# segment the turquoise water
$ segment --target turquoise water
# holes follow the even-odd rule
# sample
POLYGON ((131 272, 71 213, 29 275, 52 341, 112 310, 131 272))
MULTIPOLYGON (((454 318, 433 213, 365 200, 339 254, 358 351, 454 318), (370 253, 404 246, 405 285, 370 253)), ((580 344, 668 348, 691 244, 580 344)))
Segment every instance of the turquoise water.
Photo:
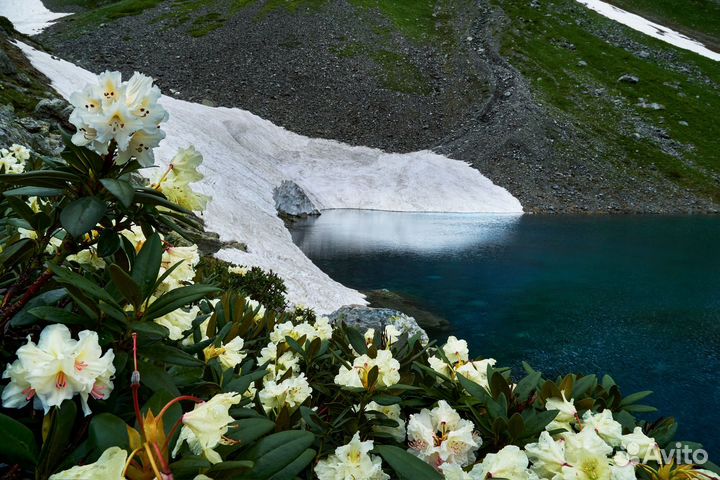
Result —
POLYGON ((450 333, 469 340, 472 355, 497 358, 501 364, 518 369, 522 359, 548 375, 572 372, 611 374, 626 393, 648 389, 656 392, 646 402, 659 408, 661 415, 674 415, 680 423, 678 439, 703 442, 713 460, 720 458, 720 382, 720 218, 704 217, 617 216, 607 217, 538 216, 493 216, 344 211, 327 211, 317 219, 297 223, 292 230, 294 240, 321 269, 343 284, 361 290, 386 288, 413 297, 419 305, 448 319, 452 325, 450 333))

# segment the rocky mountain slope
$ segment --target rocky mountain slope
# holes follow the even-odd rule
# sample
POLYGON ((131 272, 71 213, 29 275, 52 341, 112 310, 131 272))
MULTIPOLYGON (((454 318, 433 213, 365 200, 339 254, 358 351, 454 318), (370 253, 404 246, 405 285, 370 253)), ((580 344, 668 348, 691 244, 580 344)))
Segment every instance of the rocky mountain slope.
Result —
POLYGON ((461 0, 457 1, 321 0, 48 0, 49 9, 78 11, 41 35, 40 42, 59 55, 92 70, 119 69, 127 73, 137 70, 153 75, 164 90, 193 101, 244 108, 298 133, 402 152, 429 148, 468 162, 519 199, 529 212, 715 212, 720 201, 720 146, 711 119, 720 104, 720 67, 714 62, 674 48, 606 20, 570 0, 461 0))

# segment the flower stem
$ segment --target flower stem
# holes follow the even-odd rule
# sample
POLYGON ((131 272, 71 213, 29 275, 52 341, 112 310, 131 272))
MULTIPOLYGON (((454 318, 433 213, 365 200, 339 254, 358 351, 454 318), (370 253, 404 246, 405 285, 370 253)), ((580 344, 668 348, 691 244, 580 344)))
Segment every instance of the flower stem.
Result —
POLYGON ((204 401, 197 397, 189 395, 184 395, 175 398, 166 404, 160 412, 156 418, 158 422, 169 409, 173 405, 180 402, 185 400, 192 401, 196 403, 201 403, 204 401))

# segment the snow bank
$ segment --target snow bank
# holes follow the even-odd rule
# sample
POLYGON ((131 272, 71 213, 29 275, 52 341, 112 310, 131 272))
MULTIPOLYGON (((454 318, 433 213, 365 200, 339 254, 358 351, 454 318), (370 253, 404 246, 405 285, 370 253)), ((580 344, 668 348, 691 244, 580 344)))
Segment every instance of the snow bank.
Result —
POLYGON ((16 30, 27 35, 33 35, 39 33, 59 18, 68 15, 67 13, 57 13, 49 11, 40 0, 0 0, 0 16, 4 16, 10 19, 13 23, 16 30))
MULTIPOLYGON (((246 111, 233 108, 214 108, 164 96, 161 101, 171 116, 164 128, 168 135, 157 151, 158 164, 167 163, 178 148, 193 144, 206 156, 202 168, 206 178, 197 184, 197 191, 214 196, 204 215, 208 230, 217 232, 223 241, 241 241, 248 245, 249 252, 232 249, 221 250, 216 256, 239 264, 252 265, 274 270, 286 280, 290 301, 310 305, 322 312, 329 312, 344 304, 365 303, 361 294, 334 281, 316 267, 292 241, 291 236, 275 212, 272 190, 286 179, 297 182, 320 209, 354 208, 404 211, 522 213, 519 201, 466 164, 426 151, 403 154, 388 154, 376 149, 352 146, 329 140, 313 139, 292 133, 246 111)), ((54 86, 65 98, 96 78, 92 73, 20 43, 22 49, 36 68, 52 79, 54 86)))
POLYGON ((608 3, 598 0, 576 0, 580 3, 604 16, 645 34, 680 48, 694 52, 716 61, 720 60, 720 53, 712 51, 699 42, 671 29, 648 20, 638 15, 628 12, 608 3))

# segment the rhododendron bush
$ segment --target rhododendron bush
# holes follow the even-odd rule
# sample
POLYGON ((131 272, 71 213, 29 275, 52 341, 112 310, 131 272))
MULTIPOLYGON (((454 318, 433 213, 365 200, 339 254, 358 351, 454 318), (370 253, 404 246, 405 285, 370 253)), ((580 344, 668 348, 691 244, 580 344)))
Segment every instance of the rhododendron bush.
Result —
POLYGON ((667 453, 676 448, 674 420, 667 418, 652 422, 636 417, 654 410, 640 403, 650 392, 623 395, 610 376, 573 375, 550 379, 526 365, 522 372, 500 367, 492 358, 472 358, 466 341, 452 337, 437 345, 392 324, 365 331, 331 323, 308 308, 286 306, 280 279, 258 269, 203 261, 194 241, 203 233, 198 214, 211 199, 192 190, 203 156, 191 146, 180 150, 165 169, 155 166, 154 149, 165 136, 160 126, 167 117, 152 79, 137 73, 124 83, 118 73, 107 72, 71 98, 74 108, 63 158, 38 157, 19 144, 0 151, 1 218, 0 359, 2 366, 0 429, 0 472, 9 478, 100 479, 409 479, 611 480, 717 478, 712 465, 683 465, 667 453))

